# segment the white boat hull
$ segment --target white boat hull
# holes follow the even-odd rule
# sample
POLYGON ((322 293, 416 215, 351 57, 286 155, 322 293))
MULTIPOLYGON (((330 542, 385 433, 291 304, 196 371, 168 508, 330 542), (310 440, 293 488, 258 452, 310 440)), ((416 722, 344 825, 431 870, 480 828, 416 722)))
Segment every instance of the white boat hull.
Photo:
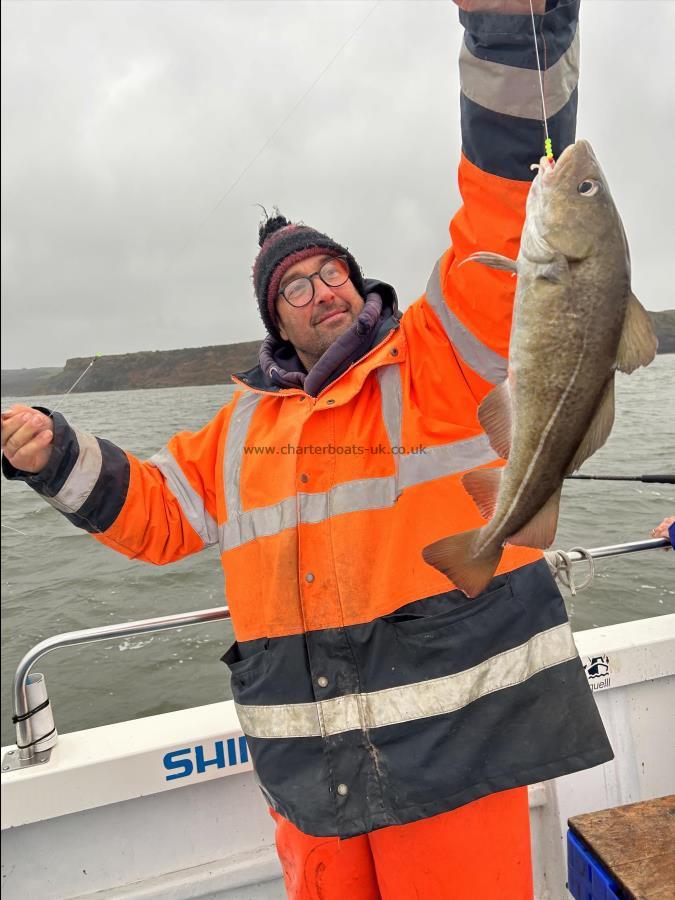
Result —
MULTIPOLYGON (((274 846, 273 825, 253 776, 232 701, 61 735, 46 764, 2 773, 2 887, 5 900, 85 898, 96 893, 97 898, 227 898, 231 900, 259 900, 285 897, 274 846)), ((574 635, 616 756, 610 764, 530 787, 535 900, 566 900, 565 836, 567 817, 675 792, 671 750, 675 744, 675 706, 672 683, 675 672, 675 614, 578 633, 574 635)))

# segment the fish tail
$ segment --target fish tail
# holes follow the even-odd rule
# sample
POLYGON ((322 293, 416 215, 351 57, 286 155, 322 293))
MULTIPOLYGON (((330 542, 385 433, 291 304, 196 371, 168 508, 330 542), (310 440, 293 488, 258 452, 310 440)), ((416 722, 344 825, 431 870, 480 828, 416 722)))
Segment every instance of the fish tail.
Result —
POLYGON ((426 562, 439 570, 469 597, 475 597, 483 591, 493 577, 502 555, 503 548, 490 541, 482 547, 477 539, 482 530, 478 528, 438 540, 424 548, 423 557, 426 562))

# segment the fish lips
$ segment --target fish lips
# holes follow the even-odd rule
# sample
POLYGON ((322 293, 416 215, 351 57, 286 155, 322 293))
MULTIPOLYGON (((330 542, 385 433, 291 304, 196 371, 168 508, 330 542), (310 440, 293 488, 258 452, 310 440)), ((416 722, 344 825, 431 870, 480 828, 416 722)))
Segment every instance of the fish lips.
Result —
POLYGON ((539 171, 543 185, 548 186, 554 186, 570 173, 581 181, 587 178, 601 175, 600 166, 589 142, 582 139, 565 148, 554 166, 542 165, 539 171))

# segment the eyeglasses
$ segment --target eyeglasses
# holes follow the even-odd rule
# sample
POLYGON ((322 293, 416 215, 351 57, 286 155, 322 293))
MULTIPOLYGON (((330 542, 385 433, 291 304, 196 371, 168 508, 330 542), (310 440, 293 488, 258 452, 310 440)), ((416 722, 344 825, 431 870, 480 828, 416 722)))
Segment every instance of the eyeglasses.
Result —
POLYGON ((313 300, 315 291, 313 278, 317 275, 325 285, 332 287, 337 287, 346 283, 350 276, 349 267, 346 257, 336 257, 330 259, 323 264, 318 271, 305 276, 294 278, 279 293, 292 307, 299 308, 306 306, 313 300))

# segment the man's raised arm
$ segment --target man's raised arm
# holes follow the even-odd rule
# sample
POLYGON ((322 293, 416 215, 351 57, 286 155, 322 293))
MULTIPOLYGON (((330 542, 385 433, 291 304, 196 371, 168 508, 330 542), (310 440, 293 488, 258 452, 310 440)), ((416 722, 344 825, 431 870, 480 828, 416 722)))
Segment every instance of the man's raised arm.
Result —
MULTIPOLYGON (((459 170, 459 184, 463 205, 450 223, 451 248, 442 256, 429 281, 426 297, 453 344, 471 391, 478 400, 506 375, 508 349, 515 284, 510 274, 475 264, 459 266, 472 252, 492 251, 515 259, 518 253, 528 191, 534 175, 530 168, 544 153, 544 133, 540 87, 529 0, 458 0, 459 14, 465 33, 460 55, 462 152, 459 170)), ((533 0, 534 20, 543 79, 549 133, 556 158, 575 138, 579 49, 578 24, 579 0, 533 0)))

